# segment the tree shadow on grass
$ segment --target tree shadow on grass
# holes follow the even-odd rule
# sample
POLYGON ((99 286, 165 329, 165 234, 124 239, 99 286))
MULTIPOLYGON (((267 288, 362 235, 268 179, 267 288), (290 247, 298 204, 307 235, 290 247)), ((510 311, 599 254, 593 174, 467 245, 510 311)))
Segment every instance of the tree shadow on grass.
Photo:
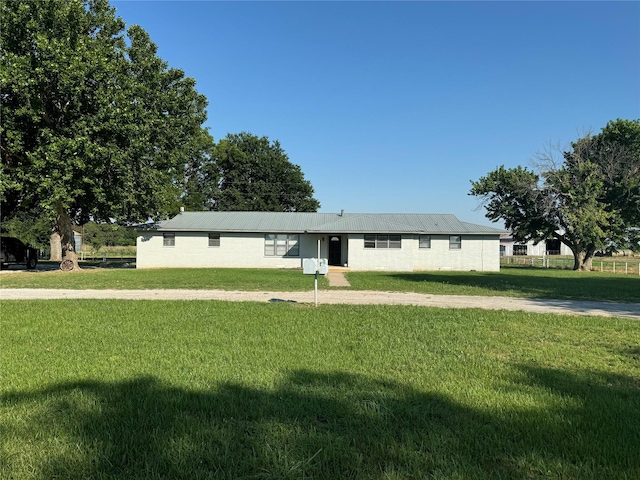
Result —
POLYGON ((637 379, 622 377, 597 378, 587 372, 582 376, 554 370, 520 367, 517 380, 508 384, 514 389, 550 391, 554 402, 541 408, 474 409, 439 394, 419 392, 405 385, 344 373, 294 372, 275 388, 262 390, 228 382, 207 391, 192 391, 167 385, 150 376, 119 382, 82 381, 63 383, 29 393, 6 393, 0 397, 2 409, 15 411, 2 416, 3 458, 0 470, 9 479, 29 471, 25 478, 193 479, 284 478, 550 478, 638 478, 640 467, 638 428, 640 421, 637 379), (12 452, 11 441, 37 453, 12 452))
POLYGON ((638 278, 631 276, 609 277, 592 275, 582 272, 575 272, 574 276, 568 277, 564 276, 560 277, 553 274, 536 273, 536 275, 515 275, 511 273, 485 272, 464 273, 460 272, 451 273, 419 272, 414 273, 395 273, 381 274, 404 282, 417 283, 447 284, 474 289, 483 289, 497 292, 515 292, 522 297, 597 300, 607 300, 623 302, 639 302, 638 278))

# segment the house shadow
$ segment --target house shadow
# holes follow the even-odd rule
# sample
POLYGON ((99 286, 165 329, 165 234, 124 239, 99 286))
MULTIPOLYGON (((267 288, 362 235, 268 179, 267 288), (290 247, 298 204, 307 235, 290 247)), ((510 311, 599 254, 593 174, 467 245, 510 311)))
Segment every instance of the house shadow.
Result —
MULTIPOLYGON (((440 394, 419 392, 406 385, 343 372, 325 373, 295 370, 276 387, 262 390, 235 383, 216 385, 206 392, 174 387, 150 376, 121 381, 72 381, 25 393, 5 393, 0 396, 1 408, 15 413, 3 415, 3 445, 14 439, 33 448, 47 447, 32 457, 29 478, 190 479, 287 478, 524 478, 639 478, 640 457, 637 453, 640 406, 637 378, 618 376, 597 376, 590 372, 574 373, 519 365, 516 379, 507 384, 524 395, 532 389, 549 392, 552 401, 538 408, 473 408, 440 394)), ((0 468, 10 479, 23 460, 18 453, 4 456, 0 468)))

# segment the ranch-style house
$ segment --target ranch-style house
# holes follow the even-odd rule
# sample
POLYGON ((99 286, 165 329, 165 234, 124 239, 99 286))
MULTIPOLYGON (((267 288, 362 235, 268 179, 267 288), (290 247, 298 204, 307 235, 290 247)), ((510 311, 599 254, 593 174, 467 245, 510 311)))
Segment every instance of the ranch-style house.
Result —
POLYGON ((196 267, 263 268, 302 268, 303 258, 327 258, 330 266, 347 267, 351 270, 421 271, 436 270, 477 271, 498 271, 500 267, 500 236, 504 230, 463 222, 450 214, 397 214, 270 212, 182 212, 171 219, 160 223, 154 228, 138 230, 136 268, 196 267))

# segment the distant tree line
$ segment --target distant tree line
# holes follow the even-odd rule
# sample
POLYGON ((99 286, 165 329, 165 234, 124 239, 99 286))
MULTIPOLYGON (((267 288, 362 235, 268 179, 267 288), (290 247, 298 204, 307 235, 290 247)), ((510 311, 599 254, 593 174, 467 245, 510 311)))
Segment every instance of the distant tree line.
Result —
POLYGON ((104 246, 110 247, 113 246, 135 246, 137 234, 135 228, 122 226, 117 224, 101 224, 93 222, 89 222, 80 228, 80 232, 83 236, 83 242, 98 250, 104 246))

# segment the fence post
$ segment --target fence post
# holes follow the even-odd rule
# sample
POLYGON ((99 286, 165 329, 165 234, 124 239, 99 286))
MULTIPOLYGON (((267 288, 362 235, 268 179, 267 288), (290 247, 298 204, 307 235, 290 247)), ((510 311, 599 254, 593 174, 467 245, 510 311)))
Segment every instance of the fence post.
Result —
POLYGON ((613 273, 616 273, 616 263, 614 260, 613 265, 613 273))

